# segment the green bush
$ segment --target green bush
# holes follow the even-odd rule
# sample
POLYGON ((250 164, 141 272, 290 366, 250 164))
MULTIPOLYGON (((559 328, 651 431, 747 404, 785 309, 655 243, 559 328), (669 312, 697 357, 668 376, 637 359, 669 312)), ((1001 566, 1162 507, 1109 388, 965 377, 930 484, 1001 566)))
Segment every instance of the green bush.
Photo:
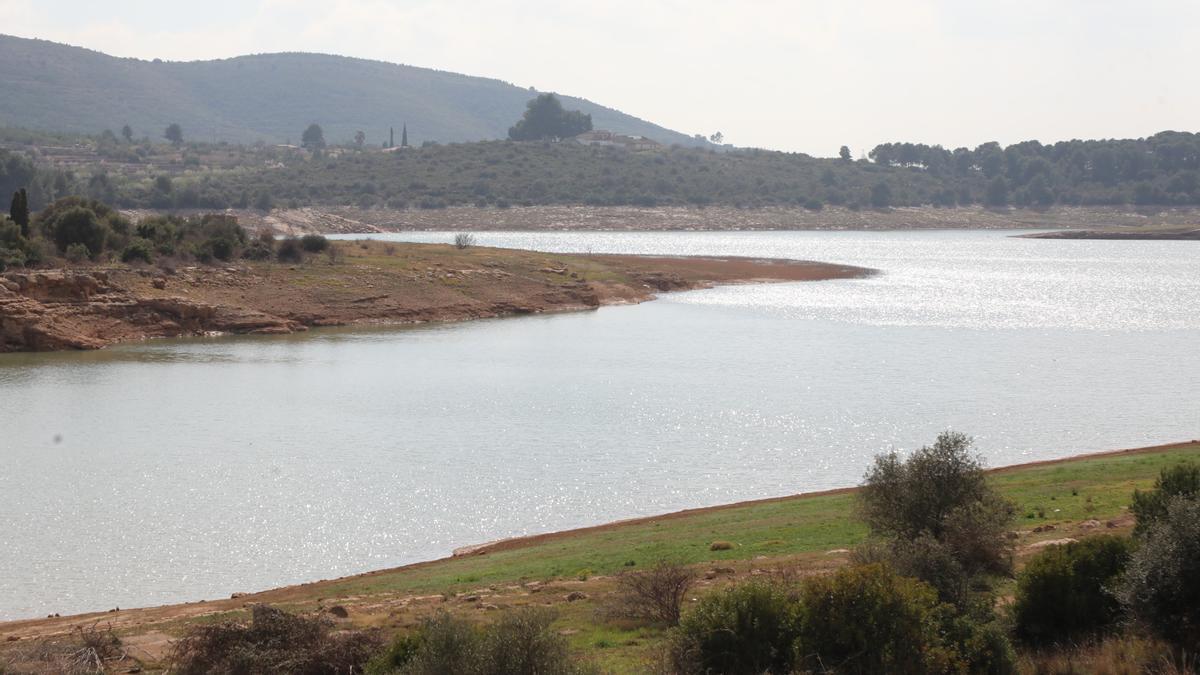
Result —
POLYGON ((298 239, 291 236, 280 241, 276 249, 276 257, 281 262, 299 262, 303 260, 303 251, 298 239))
POLYGON ((224 236, 210 237, 204 244, 211 256, 222 261, 227 261, 233 258, 237 249, 237 243, 234 239, 224 236))
POLYGON ((140 261, 148 264, 153 262, 153 250, 151 242, 146 239, 138 237, 133 239, 121 252, 121 258, 122 262, 129 263, 136 261, 140 261))
POLYGON ((1118 595, 1131 614, 1164 638, 1182 648, 1193 650, 1200 644, 1200 500, 1176 496, 1167 503, 1166 515, 1151 525, 1142 537, 1140 545, 1131 556, 1118 595))
POLYGON ((64 255, 67 260, 72 263, 79 263, 89 258, 91 254, 87 246, 81 243, 74 243, 67 246, 64 255))
POLYGON ((525 608, 505 613, 494 625, 476 628, 467 622, 444 613, 427 620, 418 632, 398 637, 388 648, 369 663, 366 669, 367 675, 442 675, 450 672, 459 675, 580 675, 591 672, 590 668, 572 661, 565 639, 550 629, 555 614, 542 608, 525 608))
POLYGON ((300 243, 304 251, 312 253, 318 253, 324 251, 329 245, 328 239, 322 235, 318 234, 306 234, 301 238, 300 243))
POLYGON ((912 575, 935 586, 943 600, 954 603, 964 611, 978 597, 972 590, 987 590, 992 575, 1009 575, 1012 570, 1012 544, 1006 535, 1015 511, 1014 505, 999 494, 988 482, 981 459, 973 453, 972 439, 958 432, 941 433, 933 445, 920 448, 905 460, 895 453, 878 456, 869 470, 859 498, 860 513, 874 536, 890 544, 892 550, 885 559, 902 573, 912 575))
POLYGON ((1130 509, 1136 518, 1135 534, 1142 535, 1155 523, 1163 519, 1167 512, 1167 505, 1173 497, 1179 496, 1194 499, 1200 492, 1200 464, 1193 462, 1183 462, 1174 466, 1163 468, 1152 489, 1144 492, 1139 490, 1135 491, 1130 509))
POLYGON ((797 605, 780 589, 764 583, 751 582, 733 587, 705 596, 693 610, 685 614, 680 624, 673 632, 669 657, 674 670, 679 673, 722 673, 728 675, 758 675, 765 672, 788 672, 792 664, 793 644, 797 635, 797 605))
POLYGON ((1114 625, 1122 616, 1121 606, 1113 592, 1116 583, 1129 561, 1131 546, 1129 540, 1111 535, 1103 535, 1064 545, 1048 547, 1030 560, 1018 577, 1013 613, 1016 635, 1023 640, 1035 644, 1061 643, 1101 631, 1114 625))
POLYGON ((108 228, 97 216, 92 210, 82 207, 74 207, 63 212, 53 223, 52 237, 59 250, 65 252, 71 245, 82 245, 87 249, 91 256, 96 256, 103 250, 105 241, 108 236, 108 228))
POLYGON ((155 216, 140 220, 135 229, 136 236, 153 242, 154 249, 159 253, 165 255, 175 255, 176 247, 183 233, 181 229, 185 226, 185 221, 179 218, 170 216, 155 216))
POLYGON ((936 590, 941 600, 961 608, 967 608, 973 600, 971 579, 949 546, 924 533, 913 539, 873 540, 858 547, 851 553, 851 560, 859 564, 886 563, 899 574, 926 582, 936 590))
POLYGON ((56 201, 39 212, 35 220, 36 229, 46 234, 54 243, 60 252, 65 252, 69 245, 76 243, 86 245, 92 258, 98 257, 108 245, 116 249, 124 248, 131 230, 131 224, 113 208, 97 200, 77 197, 67 197, 56 201))
POLYGON ((801 595, 799 629, 795 644, 795 666, 801 670, 828 670, 839 673, 884 673, 905 674, 958 672, 969 662, 963 646, 947 640, 944 627, 955 617, 953 608, 938 601, 937 594, 931 587, 917 580, 899 576, 883 565, 868 565, 843 569, 829 576, 810 579, 803 584, 801 595))

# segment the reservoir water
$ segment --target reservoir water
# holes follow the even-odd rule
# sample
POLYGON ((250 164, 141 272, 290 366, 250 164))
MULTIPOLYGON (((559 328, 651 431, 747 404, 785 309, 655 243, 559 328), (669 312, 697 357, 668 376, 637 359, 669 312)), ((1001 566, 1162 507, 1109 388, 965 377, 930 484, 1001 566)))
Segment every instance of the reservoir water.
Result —
MULTIPOLYGON (((991 466, 1200 437, 1200 243, 1030 240, 990 231, 933 232, 479 233, 480 244, 560 251, 769 256, 865 265, 883 271, 870 279, 727 287, 664 296, 655 302, 580 313, 411 328, 321 330, 294 336, 155 341, 86 353, 0 355, 0 620, 210 598, 429 559, 473 543, 697 506, 856 484, 874 453, 915 448, 948 427, 969 432, 991 466)), ((449 242, 451 233, 403 233, 396 240, 449 242)))

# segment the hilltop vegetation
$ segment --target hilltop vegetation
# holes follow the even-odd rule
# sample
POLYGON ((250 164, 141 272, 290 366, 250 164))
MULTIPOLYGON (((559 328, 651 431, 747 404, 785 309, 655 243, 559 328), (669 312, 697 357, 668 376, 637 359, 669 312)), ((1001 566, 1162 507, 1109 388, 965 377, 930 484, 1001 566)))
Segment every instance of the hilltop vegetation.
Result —
POLYGON ((1065 142, 1047 146, 1029 142, 1002 148, 992 142, 971 150, 901 144, 881 145, 871 152, 876 161, 814 158, 807 155, 760 150, 715 151, 674 146, 640 151, 548 141, 427 144, 387 152, 370 147, 313 144, 311 149, 255 145, 127 141, 112 133, 89 137, 0 129, 0 185, 2 195, 27 186, 34 210, 60 197, 79 194, 125 208, 188 209, 332 207, 437 209, 448 206, 525 206, 534 205, 804 207, 816 211, 827 205, 863 209, 915 206, 945 207, 979 205, 990 208, 1130 205, 1154 207, 1200 205, 1200 134, 1164 132, 1145 139, 1065 142))
MULTIPOLYGON (((91 134, 128 125, 136 138, 160 138, 168 124, 179 123, 186 138, 238 142, 297 143, 302 130, 311 122, 321 124, 330 143, 349 143, 360 130, 370 146, 381 147, 393 126, 397 135, 406 122, 412 144, 425 141, 454 142, 506 138, 507 130, 521 114, 532 90, 497 80, 369 60, 305 53, 262 54, 210 61, 170 62, 115 58, 95 51, 44 41, 0 35, 0 125, 91 134)), ((592 115, 597 127, 652 138, 664 143, 704 144, 696 139, 580 98, 562 97, 565 107, 592 115)))

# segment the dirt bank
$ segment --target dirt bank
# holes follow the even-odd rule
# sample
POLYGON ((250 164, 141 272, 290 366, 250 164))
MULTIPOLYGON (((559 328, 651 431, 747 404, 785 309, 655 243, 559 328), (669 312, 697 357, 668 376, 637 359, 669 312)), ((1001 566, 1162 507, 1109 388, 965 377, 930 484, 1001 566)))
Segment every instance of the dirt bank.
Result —
POLYGON ((565 255, 473 247, 462 251, 447 245, 389 244, 378 242, 335 243, 334 254, 315 256, 300 264, 236 262, 226 266, 146 267, 111 266, 13 272, 0 275, 0 352, 96 349, 113 343, 154 338, 230 333, 279 334, 305 330, 310 327, 354 324, 447 322, 509 315, 588 309, 607 304, 642 302, 658 292, 699 288, 721 283, 813 280, 852 277, 870 273, 862 268, 818 263, 727 258, 685 258, 565 255))

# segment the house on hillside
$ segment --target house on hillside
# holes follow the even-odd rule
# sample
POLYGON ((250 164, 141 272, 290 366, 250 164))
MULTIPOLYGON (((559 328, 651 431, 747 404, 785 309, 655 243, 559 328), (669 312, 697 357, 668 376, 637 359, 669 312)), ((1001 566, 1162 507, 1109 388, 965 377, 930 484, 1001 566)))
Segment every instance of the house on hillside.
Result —
POLYGON ((659 148, 661 144, 651 139, 640 136, 631 136, 604 130, 592 130, 575 136, 573 140, 578 143, 591 146, 600 146, 619 147, 631 150, 651 150, 659 148))

